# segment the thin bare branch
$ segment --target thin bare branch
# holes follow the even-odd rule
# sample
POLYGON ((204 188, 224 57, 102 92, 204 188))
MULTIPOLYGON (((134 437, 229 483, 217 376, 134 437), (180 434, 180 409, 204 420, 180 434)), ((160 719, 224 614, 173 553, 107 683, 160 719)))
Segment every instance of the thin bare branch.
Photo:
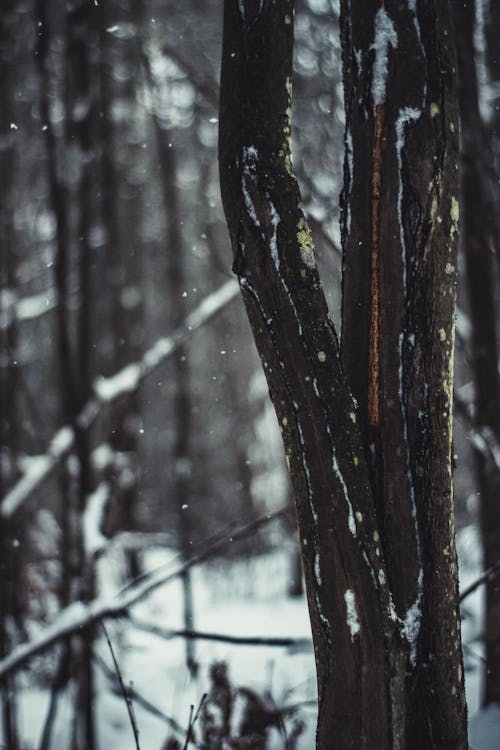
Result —
MULTIPOLYGON (((184 737, 186 730, 174 719, 166 714, 142 695, 134 686, 129 685, 128 690, 129 696, 139 705, 151 714, 162 721, 180 736, 184 737)), ((116 676, 101 657, 94 655, 94 660, 111 683, 113 692, 121 695, 121 690, 117 682, 116 676)))
POLYGON ((166 640, 179 637, 190 639, 195 639, 220 642, 238 645, 281 647, 293 648, 295 650, 312 649, 312 642, 310 638, 281 637, 241 636, 182 629, 178 630, 165 628, 156 625, 133 617, 129 619, 133 626, 138 629, 152 634, 166 640))
POLYGON ((139 737, 139 733, 133 710, 131 697, 124 684, 120 668, 113 648, 112 643, 105 626, 102 621, 101 625, 110 651, 116 675, 120 688, 121 693, 124 699, 127 711, 130 721, 136 747, 136 750, 140 750, 139 737))
POLYGON ((460 593, 459 600, 461 602, 463 601, 483 584, 494 579, 500 575, 500 559, 498 561, 468 586, 460 593))

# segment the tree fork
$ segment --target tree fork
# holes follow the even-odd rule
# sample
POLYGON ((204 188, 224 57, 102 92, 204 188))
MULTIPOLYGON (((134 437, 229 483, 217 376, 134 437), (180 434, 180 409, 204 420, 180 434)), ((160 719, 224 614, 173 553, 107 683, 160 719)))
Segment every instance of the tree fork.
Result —
POLYGON ((456 238, 456 107, 448 41, 436 30, 448 27, 447 11, 429 4, 419 18, 415 2, 403 9, 373 2, 363 9, 344 2, 342 26, 347 116, 347 152, 344 197, 344 299, 342 356, 321 288, 311 235, 303 214, 291 162, 290 135, 293 17, 293 0, 225 0, 219 144, 221 191, 234 257, 234 266, 283 436, 296 504, 316 659, 319 703, 317 748, 329 748, 445 748, 463 750, 467 747, 458 611, 451 483, 451 390, 456 238), (416 87, 427 74, 426 95, 413 102, 414 90, 394 76, 392 53, 397 48, 403 70, 406 58, 422 64, 423 73, 415 76, 416 87), (426 145, 424 165, 417 164, 417 133, 426 145), (385 101, 385 87, 396 81, 394 101, 385 101), (403 99, 406 85, 411 99, 403 99))

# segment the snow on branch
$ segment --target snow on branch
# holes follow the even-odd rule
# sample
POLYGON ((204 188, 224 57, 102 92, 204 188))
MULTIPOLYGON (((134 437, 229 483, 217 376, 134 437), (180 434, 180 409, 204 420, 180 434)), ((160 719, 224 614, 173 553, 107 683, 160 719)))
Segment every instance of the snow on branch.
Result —
POLYGON ((16 321, 21 322, 36 319, 55 309, 56 305, 55 293, 51 290, 41 293, 24 297, 20 297, 13 291, 7 289, 0 292, 0 329, 6 329, 16 321))
POLYGON ((124 394, 135 392, 141 380, 153 372, 159 365, 188 339, 194 331, 210 320, 216 313, 238 295, 238 286, 236 281, 231 279, 222 286, 215 292, 205 298, 187 317, 183 325, 168 337, 160 338, 144 355, 142 360, 128 365, 114 375, 107 378, 98 378, 94 387, 96 395, 101 403, 111 402, 124 394))
POLYGON ((225 530, 216 536, 188 560, 172 571, 169 564, 149 573, 136 580, 112 597, 106 595, 95 599, 89 603, 75 602, 60 611, 54 622, 31 640, 19 645, 6 657, 0 661, 0 678, 19 668, 31 658, 64 638, 82 630, 103 619, 120 617, 127 615, 129 608, 160 586, 179 577, 192 567, 201 563, 214 556, 227 545, 229 537, 234 543, 249 536, 272 521, 289 513, 289 506, 285 506, 273 512, 230 530, 225 530))
POLYGON ((0 515, 4 520, 12 517, 27 498, 31 496, 52 473, 59 463, 70 451, 74 443, 74 434, 72 429, 68 427, 63 427, 55 434, 50 443, 46 455, 36 456, 29 460, 23 475, 3 499, 0 509, 0 515))
MULTIPOLYGON (((128 365, 109 378, 99 377, 94 384, 94 395, 84 407, 77 419, 78 426, 83 430, 91 426, 104 404, 110 404, 122 396, 135 392, 143 379, 150 374, 191 337, 194 332, 208 322, 231 301, 237 297, 239 289, 236 280, 231 279, 205 298, 186 318, 183 324, 169 336, 160 338, 143 356, 139 361, 128 365)), ((62 459, 70 453, 74 443, 74 431, 67 425, 58 431, 49 444, 46 454, 33 458, 22 476, 1 501, 0 510, 0 518, 10 519, 29 497, 33 495, 51 475, 62 459)))

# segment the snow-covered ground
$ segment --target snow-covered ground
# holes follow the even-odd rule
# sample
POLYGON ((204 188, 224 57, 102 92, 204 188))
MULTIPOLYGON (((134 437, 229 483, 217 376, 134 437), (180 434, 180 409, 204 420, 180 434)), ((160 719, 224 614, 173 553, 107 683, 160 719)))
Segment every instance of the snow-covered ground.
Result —
MULTIPOLYGON (((277 707, 300 704, 298 712, 306 727, 298 742, 298 749, 309 750, 314 747, 315 708, 311 704, 315 697, 314 661, 311 648, 303 643, 311 636, 305 599, 289 599, 286 594, 290 570, 290 559, 284 550, 245 561, 205 564, 193 570, 196 630, 238 636, 286 636, 303 639, 299 648, 240 645, 201 640, 195 643, 195 656, 201 668, 193 679, 184 665, 185 642, 178 637, 167 640, 136 626, 147 624, 173 630, 182 628, 182 592, 179 580, 172 581, 132 607, 135 625, 126 620, 109 622, 107 627, 126 685, 131 685, 140 696, 183 727, 187 727, 191 705, 197 706, 209 687, 208 668, 214 661, 226 661, 233 686, 253 689, 260 694, 266 692, 277 707)), ((470 741, 472 750, 500 750, 500 706, 478 713, 481 687, 482 645, 479 641, 483 591, 479 589, 464 602, 463 634, 466 682, 470 718, 470 741)), ((109 678, 96 666, 98 698, 96 708, 100 747, 135 750, 135 743, 123 698, 111 691, 109 678)), ((47 708, 48 692, 33 688, 22 691, 19 715, 24 749, 37 748, 47 708)), ((156 716, 137 700, 133 701, 141 750, 160 750, 171 732, 165 720, 156 716)), ((480 574, 480 545, 474 527, 467 527, 458 534, 461 586, 462 590, 480 574)), ((66 694, 60 702, 52 743, 53 750, 64 750, 69 747, 72 695, 66 694)), ((120 586, 110 575, 120 567, 109 560, 102 560, 99 566, 101 593, 109 593, 120 586)), ((158 549, 149 552, 146 561, 148 568, 154 569, 168 561, 173 553, 158 549)), ((102 635, 97 644, 97 654, 112 669, 112 661, 106 640, 102 635)), ((284 748, 283 737, 274 729, 270 739, 272 748, 284 748)))

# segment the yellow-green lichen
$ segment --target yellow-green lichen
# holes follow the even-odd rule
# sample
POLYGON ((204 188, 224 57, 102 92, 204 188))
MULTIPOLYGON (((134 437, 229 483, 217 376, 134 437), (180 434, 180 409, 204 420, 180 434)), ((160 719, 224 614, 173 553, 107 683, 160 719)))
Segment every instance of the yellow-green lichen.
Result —
POLYGON ((301 217, 297 225, 297 240, 299 245, 301 258, 303 262, 308 268, 313 269, 316 267, 316 262, 314 254, 314 244, 310 230, 304 218, 301 217))
POLYGON ((440 113, 440 109, 438 104, 433 102, 432 104, 431 102, 430 109, 431 117, 435 117, 439 115, 440 113))

